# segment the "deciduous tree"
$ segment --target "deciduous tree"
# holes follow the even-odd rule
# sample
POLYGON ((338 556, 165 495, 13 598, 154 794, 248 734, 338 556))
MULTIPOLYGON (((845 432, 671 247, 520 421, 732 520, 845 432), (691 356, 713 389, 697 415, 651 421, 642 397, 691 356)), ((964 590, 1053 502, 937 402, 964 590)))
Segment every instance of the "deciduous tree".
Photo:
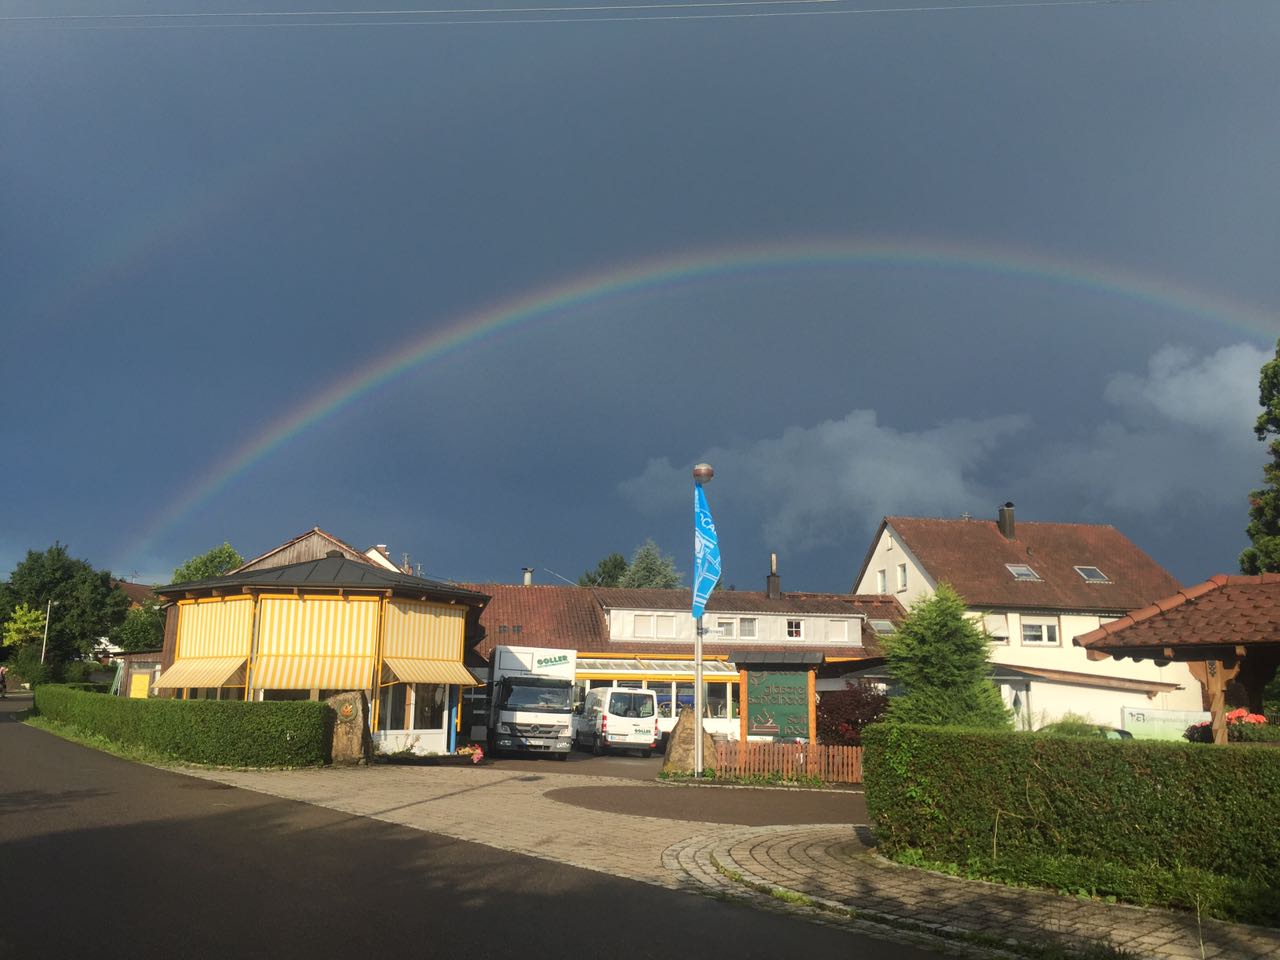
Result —
POLYGON ((56 543, 44 552, 28 551, 26 558, 13 570, 7 583, 0 585, 0 615, 7 624, 20 603, 43 613, 49 601, 54 601, 48 628, 48 659, 56 663, 92 652, 97 642, 123 621, 129 604, 127 596, 114 586, 110 572, 95 570, 87 561, 70 557, 64 544, 56 543))
POLYGON ((18 604, 12 611, 3 628, 3 645, 7 647, 16 647, 42 639, 45 623, 45 614, 43 610, 31 608, 26 602, 18 604))
POLYGON ((180 583, 214 578, 240 566, 244 563, 244 559, 227 541, 203 554, 190 559, 174 570, 171 583, 180 583))
POLYGON ((581 586, 616 587, 627 570, 628 565, 624 556, 619 553, 612 553, 602 559, 593 570, 588 570, 580 577, 578 582, 581 586))
POLYGON ((110 634, 113 643, 126 651, 151 650, 159 649, 162 645, 164 634, 164 619, 159 604, 151 600, 146 600, 140 606, 129 609, 123 622, 110 634))
POLYGON ((911 605, 907 616, 884 642, 890 674, 904 691, 891 699, 886 719, 890 721, 936 725, 1007 728, 1011 726, 1011 716, 989 674, 989 639, 976 623, 966 616, 966 603, 950 585, 941 583, 933 596, 923 597, 911 605))

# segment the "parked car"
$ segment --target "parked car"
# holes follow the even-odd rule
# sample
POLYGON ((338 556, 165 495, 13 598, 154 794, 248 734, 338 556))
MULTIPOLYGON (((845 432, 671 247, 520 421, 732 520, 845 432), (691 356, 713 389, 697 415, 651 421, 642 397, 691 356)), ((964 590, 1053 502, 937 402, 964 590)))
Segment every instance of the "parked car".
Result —
POLYGON ((1068 736, 1094 737, 1109 739, 1133 739, 1133 734, 1127 730, 1099 724, 1083 723, 1076 721, 1063 721, 1055 723, 1047 724, 1035 732, 1040 733, 1068 736))
POLYGON ((574 718, 574 743, 583 750, 589 744, 595 754, 599 755, 614 749, 634 749, 647 759, 656 747, 660 735, 656 693, 650 690, 623 688, 598 688, 588 692, 585 700, 574 718))

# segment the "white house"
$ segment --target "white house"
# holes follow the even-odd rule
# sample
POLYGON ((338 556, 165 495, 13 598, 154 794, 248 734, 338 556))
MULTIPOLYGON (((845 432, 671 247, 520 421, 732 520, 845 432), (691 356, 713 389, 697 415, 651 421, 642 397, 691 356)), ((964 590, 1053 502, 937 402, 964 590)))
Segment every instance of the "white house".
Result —
POLYGON ((1111 525, 1015 521, 1013 503, 1000 507, 998 520, 886 517, 878 529, 854 583, 854 592, 895 594, 905 606, 934 593, 939 583, 948 582, 965 600, 973 617, 980 620, 989 636, 996 680, 1022 727, 1038 727, 1071 712, 1110 726, 1122 726, 1125 709, 1201 711, 1201 686, 1184 664, 1123 661, 1091 661, 1072 639, 1179 590, 1177 580, 1111 525))

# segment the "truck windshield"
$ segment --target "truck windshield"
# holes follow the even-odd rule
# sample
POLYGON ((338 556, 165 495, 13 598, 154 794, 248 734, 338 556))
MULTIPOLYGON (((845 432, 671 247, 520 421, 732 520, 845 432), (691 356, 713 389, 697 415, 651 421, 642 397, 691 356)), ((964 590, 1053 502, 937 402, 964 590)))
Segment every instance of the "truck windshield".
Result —
POLYGON ((538 712, 567 714, 571 712, 571 687, 567 682, 562 686, 528 685, 517 682, 502 683, 498 709, 534 711, 538 712))

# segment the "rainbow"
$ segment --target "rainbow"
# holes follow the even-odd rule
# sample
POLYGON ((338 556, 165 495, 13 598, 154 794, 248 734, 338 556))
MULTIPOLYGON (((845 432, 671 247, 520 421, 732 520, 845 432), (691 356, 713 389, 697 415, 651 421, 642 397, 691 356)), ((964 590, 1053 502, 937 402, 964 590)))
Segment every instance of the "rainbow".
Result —
POLYGON ((891 266, 923 267, 1027 279, 1107 294, 1216 322, 1267 339, 1280 333, 1280 318, 1271 313, 1169 281, 1112 266, 1060 259, 1021 251, 937 242, 865 240, 808 242, 723 248, 640 261, 543 287, 489 306, 413 338, 285 412, 220 461, 151 520, 123 553, 128 566, 188 517, 290 441, 361 399, 414 371, 461 348, 517 326, 551 318, 583 306, 696 281, 800 268, 891 266))

